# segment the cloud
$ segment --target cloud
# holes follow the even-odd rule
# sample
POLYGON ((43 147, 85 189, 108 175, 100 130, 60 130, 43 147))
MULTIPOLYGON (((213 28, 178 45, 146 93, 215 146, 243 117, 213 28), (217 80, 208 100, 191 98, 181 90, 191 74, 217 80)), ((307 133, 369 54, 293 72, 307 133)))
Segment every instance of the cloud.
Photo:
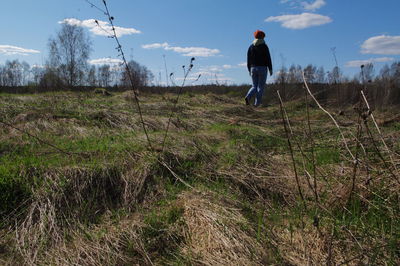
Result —
MULTIPOLYGON (((103 36, 109 36, 113 35, 112 28, 112 26, 107 22, 99 20, 92 19, 84 20, 80 20, 73 18, 68 18, 58 22, 60 24, 66 24, 75 26, 79 26, 90 29, 89 30, 89 31, 96 35, 103 36)), ((117 37, 120 37, 124 35, 140 34, 142 32, 138 30, 133 28, 127 28, 116 26, 114 26, 117 37)))
POLYGON ((89 60, 88 63, 94 65, 116 65, 121 64, 124 62, 120 59, 106 58, 101 58, 97 59, 89 60))
POLYGON ((9 55, 22 55, 26 56, 30 54, 36 54, 41 52, 37 50, 23 48, 9 45, 0 45, 0 54, 9 55))
POLYGON ((217 49, 212 49, 201 47, 187 47, 171 46, 167 43, 166 42, 162 43, 156 43, 144 45, 142 45, 142 48, 147 49, 157 49, 161 48, 168 51, 170 50, 181 54, 184 56, 195 57, 209 57, 218 55, 221 52, 217 49))
POLYGON ((322 6, 326 5, 326 4, 325 0, 316 0, 316 1, 312 3, 306 2, 301 2, 301 4, 305 10, 312 11, 314 11, 321 8, 322 6))
POLYGON ((365 65, 371 63, 376 63, 389 62, 394 60, 394 58, 386 57, 383 57, 379 58, 373 58, 366 60, 356 60, 347 62, 345 66, 348 67, 360 67, 361 65, 365 65))
POLYGON ((382 35, 378 36, 372 37, 365 41, 361 46, 361 53, 366 54, 372 54, 393 55, 400 55, 400 36, 391 36, 382 35))
POLYGON ((144 45, 142 45, 142 48, 147 49, 153 49, 164 48, 169 47, 168 43, 164 42, 166 43, 156 43, 144 45))
POLYGON ((280 22, 282 26, 283 27, 291 29, 303 29, 315 26, 318 26, 332 22, 332 19, 329 17, 317 14, 311 13, 301 13, 303 14, 291 15, 273 16, 269 17, 264 21, 269 22, 280 22))
POLYGON ((239 63, 238 66, 241 67, 247 67, 247 62, 241 62, 243 63, 239 63))

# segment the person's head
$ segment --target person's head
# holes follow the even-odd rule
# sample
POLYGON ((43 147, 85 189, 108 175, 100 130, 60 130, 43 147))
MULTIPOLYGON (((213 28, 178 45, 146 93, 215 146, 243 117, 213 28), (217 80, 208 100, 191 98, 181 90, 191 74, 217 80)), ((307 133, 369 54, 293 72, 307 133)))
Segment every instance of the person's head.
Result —
POLYGON ((257 39, 263 39, 265 38, 265 34, 264 32, 260 30, 256 30, 254 33, 254 37, 257 39))

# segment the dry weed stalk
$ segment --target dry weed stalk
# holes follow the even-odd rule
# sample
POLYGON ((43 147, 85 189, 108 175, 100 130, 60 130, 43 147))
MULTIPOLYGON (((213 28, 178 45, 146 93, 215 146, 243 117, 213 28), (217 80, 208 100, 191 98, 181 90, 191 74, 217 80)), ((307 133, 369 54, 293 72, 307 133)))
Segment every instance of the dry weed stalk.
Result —
POLYGON ((346 148, 346 149, 354 161, 355 159, 355 157, 351 151, 349 147, 346 139, 338 123, 335 119, 331 113, 330 113, 325 109, 324 109, 315 97, 309 88, 308 84, 306 80, 304 72, 302 72, 303 80, 308 93, 321 110, 329 116, 335 125, 337 129, 338 129, 343 141, 346 148))
MULTIPOLYGON (((147 131, 146 125, 144 121, 143 114, 140 103, 138 93, 138 88, 135 88, 133 77, 131 70, 128 64, 121 44, 117 35, 116 30, 114 24, 114 17, 110 13, 107 5, 106 0, 102 0, 105 10, 98 7, 89 1, 85 0, 88 3, 93 7, 99 10, 104 13, 108 20, 111 26, 112 33, 106 32, 111 35, 109 37, 114 39, 117 45, 116 49, 119 53, 119 56, 122 58, 125 69, 128 76, 132 91, 133 91, 135 103, 139 114, 141 124, 146 137, 147 143, 150 149, 153 150, 152 144, 147 131)), ((98 26, 98 27, 102 28, 96 19, 95 22, 98 26)))
POLYGON ((361 97, 361 93, 362 89, 360 89, 359 94, 358 114, 357 121, 357 131, 355 139, 356 143, 356 148, 353 168, 352 181, 350 192, 348 198, 348 206, 351 202, 353 193, 354 193, 355 188, 356 184, 356 179, 357 175, 358 167, 360 163, 359 158, 359 151, 360 147, 363 148, 364 153, 366 156, 366 152, 361 142, 362 132, 362 123, 363 119, 365 120, 366 118, 363 118, 362 114, 362 110, 363 104, 361 97))
MULTIPOLYGON (((367 109, 367 111, 372 120, 375 127, 378 133, 380 139, 385 148, 386 151, 390 159, 391 163, 394 168, 396 172, 396 174, 392 172, 390 168, 389 169, 392 173, 392 174, 397 180, 399 183, 399 171, 395 162, 392 155, 392 152, 388 147, 385 140, 384 141, 383 135, 379 127, 373 114, 371 109, 364 92, 365 91, 361 90, 361 94, 362 98, 363 99, 367 109)), ((377 145, 372 136, 372 132, 370 131, 368 126, 366 122, 365 124, 366 128, 368 131, 373 141, 374 145, 376 148, 377 152, 386 165, 387 165, 386 161, 383 157, 381 152, 379 150, 377 145)))
POLYGON ((314 147, 315 149, 315 143, 312 131, 310 117, 308 94, 305 88, 306 87, 303 87, 305 92, 305 101, 306 105, 307 121, 308 133, 307 135, 310 140, 311 144, 311 157, 312 155, 311 161, 312 159, 313 175, 314 186, 315 200, 317 204, 319 202, 319 198, 317 184, 317 174, 316 165, 315 152, 314 147))
MULTIPOLYGON (((184 72, 184 78, 182 83, 180 87, 176 98, 174 102, 174 105, 170 113, 167 125, 163 139, 162 145, 161 152, 163 152, 165 147, 166 141, 168 135, 171 122, 173 115, 176 111, 176 108, 178 103, 186 81, 189 74, 193 68, 193 62, 195 59, 196 58, 192 57, 187 71, 185 68, 185 66, 182 67, 184 72)), ((173 73, 172 72, 170 76, 172 76, 173 73)))
POLYGON ((288 144, 290 152, 294 170, 296 182, 299 194, 303 203, 305 209, 307 209, 307 206, 302 192, 298 175, 297 170, 294 154, 291 141, 291 137, 293 133, 290 133, 288 129, 287 123, 288 123, 286 118, 285 117, 284 105, 278 89, 277 93, 280 103, 280 107, 282 119, 284 126, 285 131, 288 144))

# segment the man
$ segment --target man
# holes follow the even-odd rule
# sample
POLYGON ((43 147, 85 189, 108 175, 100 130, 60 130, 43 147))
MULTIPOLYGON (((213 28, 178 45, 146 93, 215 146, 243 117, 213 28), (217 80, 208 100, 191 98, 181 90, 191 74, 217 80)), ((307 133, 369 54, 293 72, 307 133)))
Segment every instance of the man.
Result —
POLYGON ((271 59, 269 49, 264 40, 265 34, 263 31, 257 30, 254 34, 255 39, 248 49, 247 58, 247 64, 248 70, 252 78, 252 86, 249 90, 245 98, 246 105, 250 105, 250 101, 253 96, 256 95, 254 105, 255 107, 260 106, 262 102, 262 98, 267 78, 267 71, 269 70, 271 77, 273 73, 271 59))

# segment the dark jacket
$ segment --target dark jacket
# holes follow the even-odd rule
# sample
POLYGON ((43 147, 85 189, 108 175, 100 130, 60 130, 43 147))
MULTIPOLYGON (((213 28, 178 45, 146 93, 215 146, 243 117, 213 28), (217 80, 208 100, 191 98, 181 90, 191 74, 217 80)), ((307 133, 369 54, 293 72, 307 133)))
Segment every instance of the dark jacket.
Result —
POLYGON ((250 72, 251 67, 258 66, 264 66, 268 67, 271 75, 273 73, 272 64, 272 63, 268 46, 264 43, 256 46, 253 44, 249 47, 247 55, 247 63, 248 71, 250 72))

